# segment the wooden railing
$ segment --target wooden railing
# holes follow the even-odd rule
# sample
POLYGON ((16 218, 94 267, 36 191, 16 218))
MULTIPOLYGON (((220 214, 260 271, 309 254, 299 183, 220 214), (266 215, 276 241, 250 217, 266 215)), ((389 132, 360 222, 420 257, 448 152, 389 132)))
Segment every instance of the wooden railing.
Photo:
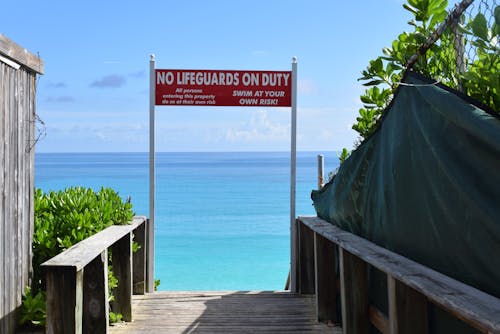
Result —
POLYGON ((500 333, 500 299, 494 297, 372 243, 367 240, 342 230, 316 217, 298 217, 297 222, 297 283, 298 292, 304 294, 316 294, 316 306, 318 320, 342 323, 344 333, 364 334, 369 332, 369 322, 384 334, 408 333, 428 333, 429 324, 428 311, 429 303, 433 303, 450 314, 483 333, 500 333), (387 287, 388 315, 369 303, 369 290, 368 273, 370 265, 387 274, 387 287), (340 299, 337 293, 340 288, 340 299))
POLYGON ((108 291, 108 247, 112 252, 112 269, 118 281, 118 286, 114 291, 113 312, 122 314, 124 321, 132 321, 132 294, 144 294, 149 280, 154 280, 153 273, 147 273, 147 261, 154 261, 148 257, 148 234, 147 229, 149 225, 146 217, 135 217, 129 225, 114 225, 82 241, 44 263, 42 267, 46 274, 46 291, 47 297, 46 308, 46 327, 47 333, 91 333, 95 334, 108 332, 108 316, 109 312, 108 291), (136 252, 132 252, 132 240, 138 244, 139 248, 136 252))

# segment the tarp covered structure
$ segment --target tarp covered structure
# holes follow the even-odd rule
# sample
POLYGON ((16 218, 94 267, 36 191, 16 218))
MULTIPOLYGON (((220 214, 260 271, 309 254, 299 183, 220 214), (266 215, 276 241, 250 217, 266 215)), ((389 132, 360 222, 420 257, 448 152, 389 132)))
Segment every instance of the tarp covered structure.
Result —
POLYGON ((344 229, 474 287, 500 298, 500 120, 495 113, 443 86, 408 71, 405 76, 375 133, 357 148, 342 165, 334 179, 319 191, 313 191, 312 198, 318 216, 344 229))

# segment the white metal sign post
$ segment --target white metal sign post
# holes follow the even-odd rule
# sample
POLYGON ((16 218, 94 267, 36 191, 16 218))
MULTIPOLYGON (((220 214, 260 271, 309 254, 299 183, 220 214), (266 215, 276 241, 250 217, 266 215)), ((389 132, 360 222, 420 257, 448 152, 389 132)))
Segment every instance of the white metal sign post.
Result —
POLYGON ((296 240, 297 236, 296 213, 296 134, 297 112, 297 58, 293 56, 292 65, 292 90, 291 99, 292 97, 291 106, 291 158, 290 201, 290 291, 297 292, 296 280, 297 276, 297 270, 296 266, 297 262, 297 257, 296 240))
POLYGON ((149 130, 150 128, 149 141, 149 221, 147 225, 148 228, 147 233, 148 256, 146 282, 146 292, 154 292, 154 267, 155 241, 154 236, 155 208, 155 87, 156 89, 155 80, 155 56, 153 53, 150 57, 150 99, 149 103, 150 119, 149 130))
POLYGON ((252 71, 230 70, 185 70, 155 69, 155 56, 151 54, 150 63, 150 115, 149 190, 149 214, 148 235, 149 241, 148 258, 152 260, 148 262, 147 285, 147 291, 151 293, 154 289, 154 238, 155 202, 155 106, 218 106, 291 107, 291 167, 290 190, 290 234, 291 242, 290 265, 290 291, 296 291, 296 255, 295 241, 297 233, 295 219, 296 189, 296 134, 297 112, 297 60, 294 56, 292 63, 292 71, 252 71))

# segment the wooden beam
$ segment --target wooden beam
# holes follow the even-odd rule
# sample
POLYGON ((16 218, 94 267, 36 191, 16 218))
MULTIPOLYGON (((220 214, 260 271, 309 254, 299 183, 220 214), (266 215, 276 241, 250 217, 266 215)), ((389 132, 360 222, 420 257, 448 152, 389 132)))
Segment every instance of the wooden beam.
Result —
POLYGON ((314 262, 314 232, 305 225, 298 223, 298 237, 299 241, 298 250, 298 257, 299 261, 298 272, 298 292, 301 294, 315 294, 315 280, 314 273, 315 275, 314 262))
POLYGON ((37 56, 31 53, 8 38, 4 35, 0 33, 0 54, 6 56, 16 62, 21 64, 25 66, 31 70, 39 74, 44 74, 44 65, 42 60, 37 56))
POLYGON ((146 233, 145 224, 141 224, 133 233, 133 241, 138 244, 139 247, 137 251, 133 253, 133 294, 145 294, 146 272, 146 233))
POLYGON ((428 334, 428 310, 427 299, 423 295, 411 288, 403 284, 389 275, 387 276, 388 289, 389 313, 389 334, 428 334))
POLYGON ((82 289, 83 275, 82 271, 77 271, 72 267, 52 267, 46 269, 46 290, 47 294, 46 305, 46 329, 48 334, 71 333, 82 333, 82 289))
POLYGON ((122 314, 124 321, 128 322, 132 321, 132 235, 130 231, 128 234, 123 237, 111 247, 112 255, 112 266, 114 274, 118 281, 118 287, 114 289, 114 300, 112 303, 112 308, 113 312, 122 314))
POLYGON ((155 251, 154 246, 155 244, 154 239, 155 235, 154 230, 154 221, 147 219, 146 228, 146 288, 146 292, 150 293, 154 292, 155 287, 154 258, 155 251))
POLYGON ((42 264, 42 266, 74 266, 78 272, 82 269, 106 249, 124 236, 137 228, 141 224, 145 223, 145 217, 134 217, 132 222, 127 225, 113 225, 100 232, 95 234, 88 238, 78 243, 42 264))
POLYGON ((82 317, 83 327, 83 333, 93 334, 100 333, 108 333, 108 317, 109 313, 108 294, 108 252, 105 250, 85 267, 83 277, 83 313, 82 317))
POLYGON ((480 331, 485 332, 500 333, 500 324, 498 320, 500 315, 500 299, 465 284, 377 245, 369 241, 339 228, 317 217, 298 217, 299 221, 327 239, 364 261, 393 277, 405 285, 424 295, 430 301, 439 306, 455 317, 461 320, 480 331))
POLYGON ((387 316, 378 309, 372 305, 371 306, 370 304, 368 313, 369 317, 370 323, 376 328, 383 334, 389 334, 389 322, 387 316))
POLYGON ((315 281, 316 301, 317 319, 321 322, 331 322, 334 324, 340 324, 340 319, 338 319, 337 313, 339 309, 339 300, 337 299, 338 287, 339 286, 336 271, 338 264, 336 245, 328 240, 315 233, 314 235, 315 261, 315 281))
POLYGON ((368 334, 369 330, 368 315, 368 277, 367 264, 356 256, 341 248, 340 253, 340 268, 342 312, 342 327, 345 334, 368 334))

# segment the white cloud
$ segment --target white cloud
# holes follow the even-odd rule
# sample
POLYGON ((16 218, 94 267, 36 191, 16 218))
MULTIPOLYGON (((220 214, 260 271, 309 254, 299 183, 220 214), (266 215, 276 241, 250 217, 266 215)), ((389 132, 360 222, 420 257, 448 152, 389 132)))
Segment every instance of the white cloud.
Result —
POLYGON ((306 95, 314 95, 319 94, 320 90, 316 83, 313 81, 309 79, 301 79, 299 80, 298 81, 298 89, 299 93, 306 95))
POLYGON ((225 133, 224 140, 232 144, 243 143, 264 143, 266 142, 271 143, 282 142, 288 140, 290 129, 289 124, 284 124, 271 120, 268 114, 268 111, 264 109, 260 109, 253 113, 249 121, 243 122, 237 127, 228 129, 225 133))

